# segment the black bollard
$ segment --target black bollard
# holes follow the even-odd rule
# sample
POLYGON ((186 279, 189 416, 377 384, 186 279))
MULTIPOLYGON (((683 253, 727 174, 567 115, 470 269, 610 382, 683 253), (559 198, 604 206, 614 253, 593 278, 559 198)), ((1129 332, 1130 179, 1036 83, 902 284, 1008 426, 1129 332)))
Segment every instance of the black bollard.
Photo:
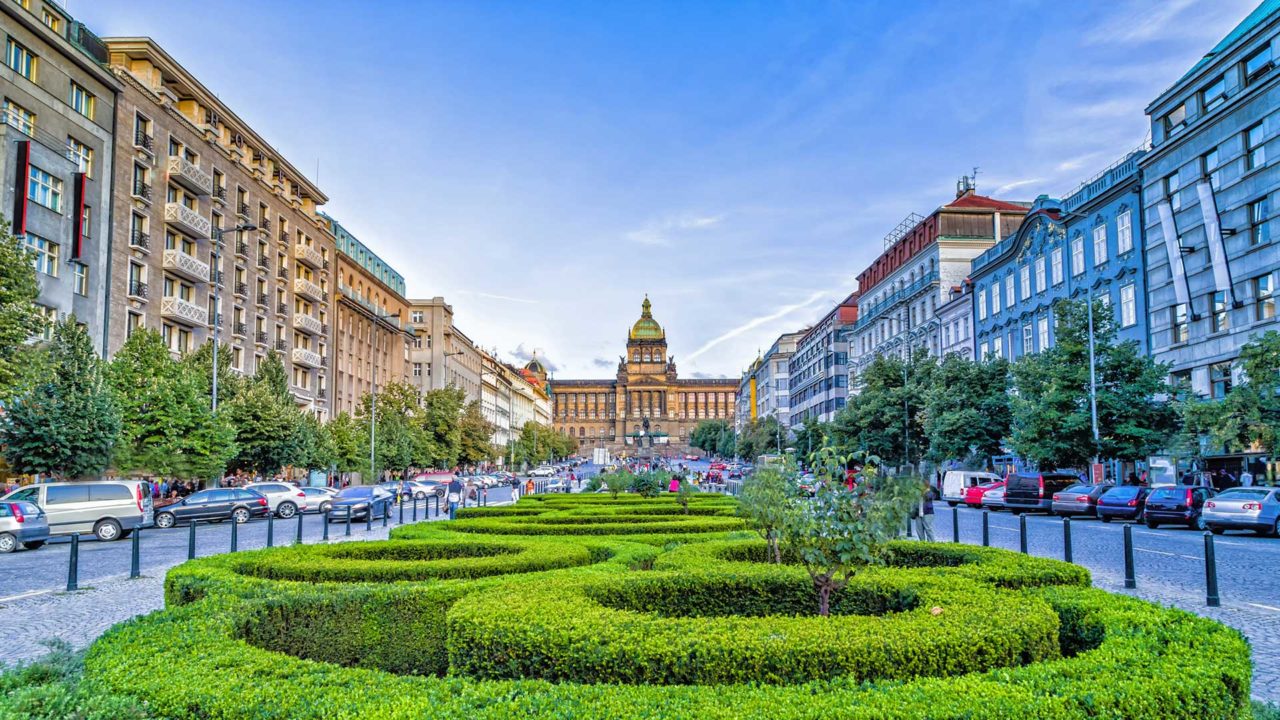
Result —
POLYGON ((140 577, 140 540, 141 528, 135 528, 132 536, 130 580, 140 577))
POLYGON ((1124 544, 1125 589, 1136 589, 1136 583, 1134 561, 1134 553, 1132 539, 1132 524, 1126 523, 1123 530, 1124 544))
POLYGON ((488 488, 485 488, 482 490, 481 503, 483 506, 487 506, 487 498, 488 488))
POLYGON ((958 507, 952 507, 953 533, 953 542, 958 544, 960 541, 959 522, 958 507))
MULTIPOLYGON (((405 503, 401 502, 399 506, 398 524, 403 525, 404 523, 404 507, 405 503)), ((414 499, 416 505, 416 495, 414 499)))
POLYGON ((375 504, 371 503, 367 511, 366 516, 366 529, 365 527, 366 534, 372 530, 372 522, 374 509, 374 505, 375 504))
MULTIPOLYGON (((412 513, 412 521, 416 523, 418 519, 418 499, 415 497, 414 499, 412 513)), ((426 508, 424 503, 424 513, 426 512, 426 508)))
POLYGON ((79 533, 71 534, 71 543, 68 572, 66 589, 69 592, 78 590, 78 575, 79 533))
POLYGON ((266 547, 273 547, 274 541, 274 529, 273 525, 274 517, 274 513, 270 512, 268 514, 267 536, 266 547))
POLYGON ((238 548, 238 523, 233 516, 231 519, 231 538, 230 551, 234 553, 238 548))
POLYGON ((382 527, 387 527, 389 522, 390 508, 385 506, 382 518, 382 527))
POLYGON ((1204 531, 1205 553, 1206 585, 1207 594, 1205 603, 1210 607, 1220 607, 1220 602, 1217 578, 1215 549, 1213 534, 1209 531, 1204 531))
POLYGON ((304 514, 300 510, 297 514, 296 538, 295 543, 299 545, 303 543, 303 520, 304 514))
POLYGON ((194 559, 196 555, 196 520, 191 520, 189 527, 188 556, 188 560, 194 559))
POLYGON ((1064 560, 1069 563, 1073 562, 1073 554, 1071 528, 1071 519, 1068 517, 1063 517, 1063 524, 1064 560))
POLYGON ((329 535, 331 520, 328 513, 322 513, 323 525, 322 540, 326 542, 329 540, 329 535))
POLYGON ((990 544, 989 521, 989 511, 984 509, 982 512, 982 545, 987 548, 990 544))
POLYGON ((348 505, 347 510, 345 526, 345 536, 351 536, 351 530, 352 508, 348 505))
POLYGON ((1028 543, 1026 517, 1025 515, 1019 515, 1020 525, 1020 549, 1021 553, 1026 554, 1028 553, 1028 543))

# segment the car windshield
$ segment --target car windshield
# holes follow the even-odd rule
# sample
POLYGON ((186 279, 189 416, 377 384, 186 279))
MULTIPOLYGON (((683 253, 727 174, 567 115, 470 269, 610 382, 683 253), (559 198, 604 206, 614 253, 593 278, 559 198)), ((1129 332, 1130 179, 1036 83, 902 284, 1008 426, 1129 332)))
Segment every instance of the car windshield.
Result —
POLYGON ((372 494, 372 487, 348 487, 340 491, 337 497, 342 498, 369 498, 372 494))
POLYGON ((1135 486, 1121 486, 1109 490, 1105 495, 1110 499, 1120 499, 1136 497, 1139 493, 1139 488, 1135 486))
POLYGON ((1270 491, 1266 489, 1240 488, 1233 488, 1225 491, 1217 496, 1217 499, 1226 500, 1263 499, 1270 491))
POLYGON ((1092 486, 1084 484, 1076 484, 1068 487, 1061 491, 1064 493, 1088 493, 1092 486))
POLYGON ((1185 497, 1187 492, 1187 488, 1167 487, 1161 487, 1152 491, 1150 495, 1151 499, 1181 499, 1185 497))

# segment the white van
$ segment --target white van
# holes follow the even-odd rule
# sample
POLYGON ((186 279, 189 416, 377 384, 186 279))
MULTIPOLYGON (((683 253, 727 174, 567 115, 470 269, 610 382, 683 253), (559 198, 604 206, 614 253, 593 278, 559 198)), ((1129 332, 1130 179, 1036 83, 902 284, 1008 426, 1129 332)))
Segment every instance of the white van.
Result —
POLYGON ((977 471, 954 470, 945 472, 942 483, 941 496, 950 506, 955 507, 964 501, 964 496, 967 489, 978 485, 1000 481, 1001 477, 993 473, 977 471))
POLYGON ((47 515, 50 533, 54 536, 89 533, 95 534, 100 541, 112 541, 127 537, 137 528, 151 527, 154 521, 152 500, 149 483, 137 480, 104 480, 102 481, 39 483, 26 486, 13 491, 0 500, 33 502, 41 507, 47 515))

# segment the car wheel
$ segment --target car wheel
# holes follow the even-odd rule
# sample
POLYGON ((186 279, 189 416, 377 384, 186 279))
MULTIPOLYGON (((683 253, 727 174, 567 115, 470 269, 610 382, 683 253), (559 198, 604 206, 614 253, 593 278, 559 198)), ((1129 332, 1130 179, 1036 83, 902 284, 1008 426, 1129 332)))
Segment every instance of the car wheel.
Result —
POLYGON ((319 509, 319 513, 327 515, 331 508, 331 502, 325 501, 320 504, 319 509))
POLYGON ((297 512, 297 505, 291 502, 282 502, 277 507, 276 512, 277 518, 286 519, 293 517, 297 512))
POLYGON ((14 535, 10 533, 0 533, 0 553, 13 553, 17 548, 19 543, 14 535))
POLYGON ((1112 519, 1111 516, 1107 515, 1103 515, 1098 518, 1104 523, 1110 523, 1112 519))
POLYGON ((250 518, 250 513, 248 509, 244 508, 237 508, 232 512, 231 519, 238 524, 245 524, 250 518))
POLYGON ((38 541, 24 542, 23 547, 28 550, 34 550, 38 549, 44 545, 46 541, 38 541))
POLYGON ((95 525, 93 531, 96 537, 101 541, 112 541, 120 539, 122 529, 119 523, 111 519, 101 521, 95 525))
POLYGON ((435 493, 437 497, 443 499, 446 493, 445 488, 441 487, 436 490, 435 493))
POLYGON ((1150 529, 1156 529, 1160 526, 1159 523, 1147 518, 1145 525, 1150 529))
POLYGON ((1280 537, 1280 518, 1277 518, 1276 522, 1270 534, 1274 537, 1280 537))
POLYGON ((1192 528, 1203 532, 1206 528, 1206 523, 1202 515, 1200 515, 1193 520, 1191 524, 1192 528))
POLYGON ((171 513, 166 512, 155 515, 155 523, 157 527, 163 529, 172 528, 176 523, 176 517, 171 513))
POLYGON ((1212 533, 1216 535, 1220 535, 1226 532, 1224 528, 1213 526, 1208 527, 1212 533))

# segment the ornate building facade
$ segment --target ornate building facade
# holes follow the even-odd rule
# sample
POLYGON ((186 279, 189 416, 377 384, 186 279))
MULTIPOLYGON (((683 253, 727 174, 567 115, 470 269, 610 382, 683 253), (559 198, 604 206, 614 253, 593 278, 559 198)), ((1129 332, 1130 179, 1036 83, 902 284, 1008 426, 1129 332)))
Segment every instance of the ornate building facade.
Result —
POLYGON ((596 380, 551 380, 552 418, 555 427, 578 439, 583 453, 594 447, 605 447, 616 453, 635 454, 650 447, 655 455, 675 455, 687 451, 690 434, 699 422, 709 419, 732 421, 738 382, 732 379, 679 380, 673 355, 669 355, 665 331, 652 315, 651 304, 646 296, 642 306, 642 315, 629 330, 625 355, 620 358, 615 378, 596 380))

